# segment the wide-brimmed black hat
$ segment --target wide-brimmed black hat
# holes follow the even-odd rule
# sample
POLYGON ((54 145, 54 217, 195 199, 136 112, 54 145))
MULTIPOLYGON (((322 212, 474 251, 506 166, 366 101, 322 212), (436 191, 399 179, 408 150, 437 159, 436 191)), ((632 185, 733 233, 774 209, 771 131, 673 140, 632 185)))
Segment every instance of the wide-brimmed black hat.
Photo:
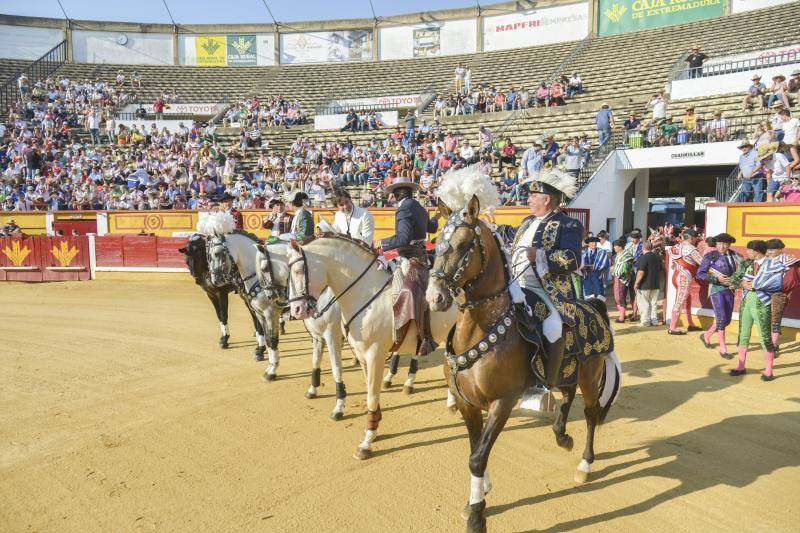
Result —
POLYGON ((766 245, 767 249, 771 249, 775 250, 784 249, 785 245, 782 240, 781 240, 777 238, 773 238, 775 239, 770 239, 766 241, 766 245))
POLYGON ((713 237, 713 238, 716 243, 721 243, 719 242, 725 243, 732 244, 736 242, 735 238, 729 234, 723 232, 713 237))

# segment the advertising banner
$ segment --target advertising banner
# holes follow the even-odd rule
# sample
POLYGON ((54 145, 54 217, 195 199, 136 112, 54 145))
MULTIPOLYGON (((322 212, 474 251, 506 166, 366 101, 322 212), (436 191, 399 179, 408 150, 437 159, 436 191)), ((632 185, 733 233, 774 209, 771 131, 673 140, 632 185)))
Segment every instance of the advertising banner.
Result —
POLYGON ((365 106, 385 106, 388 108, 416 108, 421 100, 421 96, 418 94, 414 95, 387 96, 358 98, 334 100, 330 102, 329 107, 348 108, 357 108, 365 106))
POLYGON ((257 66, 256 35, 227 35, 227 65, 232 66, 257 66))
POLYGON ((476 53, 476 23, 474 19, 462 19, 458 20, 435 21, 412 25, 389 26, 380 28, 380 41, 379 56, 380 60, 407 59, 419 57, 430 57, 472 53, 476 53))
POLYGON ((196 65, 201 66, 225 66, 227 63, 227 39, 223 34, 218 36, 207 36, 195 37, 195 43, 196 65))
POLYGON ((489 51, 579 40, 585 38, 589 31, 589 2, 576 3, 508 14, 484 17, 483 22, 483 36, 484 50, 489 51))
POLYGON ((737 13, 770 7, 791 3, 797 0, 732 0, 731 5, 731 13, 737 13))
POLYGON ((599 0, 598 36, 606 36, 689 22, 722 16, 724 12, 724 0, 599 0))
MULTIPOLYGON (((225 104, 211 103, 173 103, 164 109, 163 115, 178 114, 192 114, 204 116, 213 116, 225 107, 225 104)), ((119 110, 119 113, 135 113, 139 108, 139 104, 129 104, 119 110)), ((153 104, 142 104, 141 106, 148 113, 153 113, 154 109, 153 104)))
POLYGON ((414 57, 431 57, 438 56, 440 52, 440 30, 437 26, 432 28, 416 29, 413 30, 413 53, 414 57))
POLYGON ((365 29, 363 30, 346 30, 336 31, 280 34, 280 63, 285 64, 330 63, 372 60, 373 38, 372 30, 365 29))

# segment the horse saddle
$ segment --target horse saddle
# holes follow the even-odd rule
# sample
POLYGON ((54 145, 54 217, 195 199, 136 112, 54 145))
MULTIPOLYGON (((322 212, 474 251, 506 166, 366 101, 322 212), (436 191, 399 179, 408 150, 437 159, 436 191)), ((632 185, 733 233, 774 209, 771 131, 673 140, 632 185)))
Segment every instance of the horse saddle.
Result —
MULTIPOLYGON (((594 357, 604 355, 613 350, 613 337, 610 326, 595 304, 582 300, 572 300, 565 304, 574 306, 575 326, 563 323, 562 337, 565 341, 564 356, 560 371, 561 379, 558 386, 572 386, 577 383, 578 371, 578 363, 583 363, 594 357)), ((542 382, 545 380, 545 364, 547 353, 544 342, 543 327, 544 320, 551 314, 550 307, 533 291, 524 290, 527 305, 515 305, 515 314, 519 333, 532 347, 532 356, 531 365, 537 378, 542 382)), ((598 300, 600 305, 605 305, 598 300)))
POLYGON ((389 351, 397 351, 402 344, 409 327, 413 320, 417 325, 419 336, 418 342, 426 342, 425 354, 437 347, 430 337, 429 312, 425 296, 429 275, 428 268, 421 259, 414 257, 408 258, 400 256, 398 260, 398 267, 393 270, 392 298, 394 342, 389 351))

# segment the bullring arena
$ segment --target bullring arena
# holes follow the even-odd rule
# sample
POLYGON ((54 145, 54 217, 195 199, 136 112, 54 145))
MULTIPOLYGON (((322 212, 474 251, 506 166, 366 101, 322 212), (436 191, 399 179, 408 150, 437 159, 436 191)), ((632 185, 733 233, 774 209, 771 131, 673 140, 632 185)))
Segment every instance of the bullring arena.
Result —
MULTIPOLYGON (((387 15, 359 11, 359 18, 282 25, 269 14, 258 24, 150 24, 40 18, 34 11, 0 15, 2 157, 0 164, 0 531, 460 531, 644 531, 797 531, 800 518, 800 297, 788 290, 773 368, 758 329, 752 330, 744 375, 730 375, 737 367, 739 325, 756 272, 732 289, 726 358, 720 357, 716 333, 708 350, 697 338, 718 320, 709 282, 693 275, 685 288, 688 315, 681 315, 681 245, 705 255, 727 237, 745 260, 765 241, 780 239, 786 267, 758 258, 779 273, 768 295, 780 294, 800 252, 800 186, 789 169, 776 195, 761 197, 738 172, 750 147, 762 162, 793 149, 784 142, 750 146, 752 128, 773 118, 772 109, 742 108, 743 91, 754 73, 767 77, 800 68, 797 2, 726 0, 693 4, 682 12, 660 13, 629 0, 551 1, 387 15), (592 395, 605 397, 617 358, 621 366, 618 396, 585 405, 583 383, 567 420, 568 446, 554 438, 555 409, 514 407, 483 474, 465 425, 478 393, 449 385, 454 374, 478 381, 486 360, 509 361, 517 331, 494 319, 479 342, 448 352, 485 300, 512 303, 509 276, 490 268, 504 246, 510 259, 531 218, 575 220, 582 240, 602 232, 620 244, 601 279, 614 345, 600 354, 601 377, 592 395), (390 351, 355 353, 372 339, 388 337, 380 306, 406 265, 386 243, 398 230, 404 190, 416 195, 428 218, 443 215, 436 230, 426 230, 432 286, 456 299, 449 309, 456 323, 447 344, 414 360, 401 349, 399 369, 373 409, 369 377, 386 375, 390 351), (453 89, 453 69, 469 66, 478 91, 512 91, 579 72, 586 87, 558 104, 552 92, 543 106, 534 95, 520 108, 439 113, 453 89), (656 325, 621 319, 616 264, 639 239, 661 243, 656 325), (123 72, 120 92, 103 89, 97 124, 90 122, 94 104, 69 101, 64 114, 81 115, 64 132, 30 133, 62 98, 32 91, 36 81, 98 79, 111 86, 123 72), (344 334, 340 388, 326 349, 319 386, 314 390, 312 320, 303 321, 302 311, 323 308, 322 286, 331 287, 343 317, 332 328, 344 334), (647 125, 622 127, 625 116, 651 117, 653 91, 669 102, 670 115, 725 115, 725 135, 701 127, 681 142, 664 130, 650 143, 647 125), (480 212, 468 178, 448 189, 448 166, 474 168, 496 203, 480 212), (252 99, 273 100, 281 118, 291 109, 304 119, 290 124, 252 118, 252 99), (550 176, 573 182, 576 191, 555 190, 564 203, 541 218, 534 200, 558 184, 550 176), (235 286, 224 331, 205 291, 235 286), (379 128, 345 131, 350 107, 387 118, 379 128), (593 457, 586 464, 587 416, 599 404, 609 414, 595 432, 593 457), (443 168, 424 169, 428 146, 444 149, 451 137, 456 147, 443 168), (134 128, 157 123, 166 134, 105 136, 107 123, 134 128), (468 295, 480 280, 501 283, 501 291, 470 303, 468 295), (682 61, 694 41, 711 59, 694 70, 682 61), (528 175, 528 165, 556 139, 563 149, 528 175), (650 57, 626 57, 634 45, 670 42, 650 57), (779 40, 743 34, 755 25, 778 27, 779 40), (194 280, 191 246, 196 245, 209 275, 194 280), (406 169, 397 154, 418 148, 421 166, 406 169), (375 229, 351 231, 351 219, 369 212, 375 229), (60 156, 31 160, 28 147, 40 143, 60 156), (169 110, 151 106, 163 93, 181 93, 169 110), (607 132, 597 119, 610 105, 619 117, 607 132), (579 168, 569 167, 572 136, 580 143, 579 168), (486 133, 516 142, 480 148, 486 133), (345 170, 358 152, 368 163, 363 172, 345 170), (183 137, 174 133, 178 122, 195 125, 183 137), (421 120, 442 125, 441 133, 421 129, 421 120), (309 235, 301 235, 302 212, 309 212, 309 235), (474 159, 461 150, 469 139, 478 151, 474 159), (447 257, 464 251, 452 273, 447 257), (264 319, 257 335, 251 313, 264 319), (461 274, 475 277, 456 289, 461 274), (319 51, 315 40, 337 45, 319 51), (120 100, 126 90, 139 102, 120 100)), ((587 302, 588 242, 566 277, 587 302)), ((575 377, 592 363, 571 354, 575 377)), ((544 378, 524 362, 541 396, 544 378)), ((545 351, 545 320, 532 310, 545 351)), ((799 93, 789 93, 789 108, 797 114, 799 93)), ((505 383, 509 375, 484 375, 490 383, 505 383)), ((426 303, 435 307, 437 291, 427 290, 426 303)))

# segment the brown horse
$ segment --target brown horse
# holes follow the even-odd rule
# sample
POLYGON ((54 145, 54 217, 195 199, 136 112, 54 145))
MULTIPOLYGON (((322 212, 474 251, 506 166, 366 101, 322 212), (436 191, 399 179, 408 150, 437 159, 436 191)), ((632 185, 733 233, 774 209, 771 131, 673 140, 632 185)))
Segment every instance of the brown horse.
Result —
MULTIPOLYGON (((536 379, 531 364, 534 349, 519 333, 513 304, 508 290, 509 276, 503 252, 488 226, 478 218, 480 208, 478 198, 473 196, 466 209, 455 214, 440 201, 439 210, 448 220, 437 244, 436 257, 426 298, 434 311, 446 308, 452 304, 454 292, 459 309, 456 322, 448 337, 444 374, 468 430, 471 450, 469 465, 471 476, 470 498, 464 514, 468 532, 485 531, 485 494, 492 488, 486 468, 491 450, 519 397, 536 379), (487 422, 483 423, 482 411, 488 411, 487 422)), ((595 456, 593 446, 595 428, 604 420, 616 394, 619 383, 619 373, 613 351, 609 357, 596 357, 578 366, 578 384, 584 397, 586 422, 588 428, 586 446, 575 478, 577 482, 586 482, 595 456)), ((558 446, 572 450, 573 440, 566 432, 566 423, 577 385, 558 387, 562 361, 547 361, 544 366, 547 386, 562 391, 563 399, 553 428, 558 446)), ((609 319, 602 305, 605 322, 609 319)))

